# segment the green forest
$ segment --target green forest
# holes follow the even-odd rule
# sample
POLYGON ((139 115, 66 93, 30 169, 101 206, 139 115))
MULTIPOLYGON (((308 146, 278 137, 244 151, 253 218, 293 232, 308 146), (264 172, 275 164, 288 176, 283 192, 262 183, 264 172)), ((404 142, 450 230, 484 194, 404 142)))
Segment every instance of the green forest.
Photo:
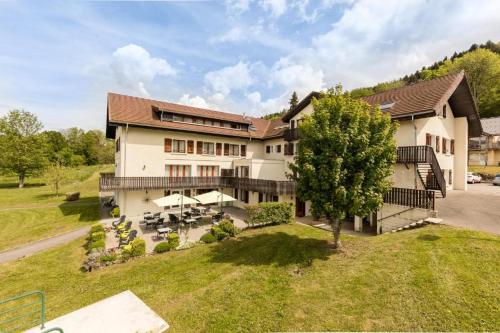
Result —
POLYGON ((387 82, 383 82, 371 87, 356 88, 351 91, 351 95, 357 98, 367 96, 384 91, 397 88, 417 82, 431 79, 459 71, 464 70, 467 76, 470 87, 478 105, 479 111, 482 118, 500 116, 500 42, 496 43, 489 41, 481 45, 473 44, 467 51, 455 52, 450 58, 446 57, 428 67, 423 67, 414 73, 392 81, 387 82))

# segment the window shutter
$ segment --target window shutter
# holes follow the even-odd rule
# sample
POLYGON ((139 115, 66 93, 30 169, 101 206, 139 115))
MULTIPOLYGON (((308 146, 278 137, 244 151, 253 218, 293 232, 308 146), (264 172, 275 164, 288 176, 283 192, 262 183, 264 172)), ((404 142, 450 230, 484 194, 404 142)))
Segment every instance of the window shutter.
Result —
POLYGON ((431 134, 427 133, 426 136, 426 145, 431 146, 432 144, 432 138, 431 134))
POLYGON ((447 140, 444 138, 442 138, 442 150, 445 155, 447 152, 447 140))
POLYGON ((438 152, 439 154, 440 150, 440 137, 438 136, 436 136, 436 152, 438 152))
POLYGON ((226 143, 224 145, 224 156, 229 156, 229 151, 230 145, 226 143))
POLYGON ((286 142, 284 145, 284 155, 288 155, 288 145, 286 142))
POLYGON ((164 141, 164 152, 168 152, 168 153, 172 152, 172 139, 170 138, 165 138, 164 141))
POLYGON ((198 154, 202 154, 203 150, 203 142, 201 141, 197 141, 197 146, 196 153, 198 154))
POLYGON ((246 156, 246 145, 241 145, 241 156, 246 156))
POLYGON ((187 143, 187 153, 189 154, 193 154, 194 152, 194 141, 192 140, 188 140, 187 143))
POLYGON ((455 140, 452 139, 450 145, 450 153, 453 154, 454 154, 455 148, 455 140))
POLYGON ((216 155, 219 155, 219 157, 222 153, 222 143, 216 143, 216 155))
POLYGON ((289 143, 289 155, 294 155, 294 143, 289 143))

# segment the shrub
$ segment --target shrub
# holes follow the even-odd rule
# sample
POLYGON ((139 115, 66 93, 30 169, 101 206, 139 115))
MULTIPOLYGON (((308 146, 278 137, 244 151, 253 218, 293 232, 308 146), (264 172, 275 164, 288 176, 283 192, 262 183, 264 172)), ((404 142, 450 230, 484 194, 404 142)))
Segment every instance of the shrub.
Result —
POLYGON ((99 260, 101 263, 112 262, 116 261, 118 257, 118 255, 114 253, 107 253, 109 254, 105 254, 99 257, 99 260))
POLYGON ((199 239, 203 242, 208 244, 211 243, 216 242, 217 240, 214 235, 213 235, 210 233, 206 233, 199 239))
POLYGON ((215 226, 211 228, 211 233, 218 241, 222 240, 230 235, 228 235, 228 234, 219 227, 217 226, 215 226))
POLYGON ((100 232, 95 232, 91 233, 90 238, 91 241, 94 242, 96 241, 105 239, 105 233, 102 231, 98 231, 100 232))
POLYGON ((171 248, 176 248, 179 244, 180 240, 179 239, 179 235, 176 233, 169 233, 167 237, 168 243, 170 244, 171 248))
POLYGON ((103 232, 104 232, 104 226, 100 223, 95 223, 97 224, 93 224, 91 227, 90 233, 103 232))
POLYGON ((120 211, 119 207, 114 207, 111 211, 110 213, 112 217, 119 217, 120 215, 120 211))
POLYGON ((130 246, 130 255, 133 257, 144 255, 146 251, 146 245, 144 240, 140 238, 136 238, 129 244, 130 246))
POLYGON ((155 246, 154 251, 156 253, 162 253, 170 251, 173 248, 170 243, 166 242, 160 242, 155 246))
POLYGON ((251 226, 259 225, 274 224, 287 224, 293 222, 293 206, 285 202, 264 202, 257 205, 246 206, 247 215, 247 219, 244 221, 251 226))
POLYGON ((89 250, 96 249, 104 249, 105 247, 105 242, 102 238, 101 240, 93 241, 92 240, 89 244, 89 250))
POLYGON ((232 222, 226 219, 220 222, 218 226, 221 230, 228 234, 230 237, 234 237, 236 235, 241 232, 240 229, 235 226, 234 225, 232 222))

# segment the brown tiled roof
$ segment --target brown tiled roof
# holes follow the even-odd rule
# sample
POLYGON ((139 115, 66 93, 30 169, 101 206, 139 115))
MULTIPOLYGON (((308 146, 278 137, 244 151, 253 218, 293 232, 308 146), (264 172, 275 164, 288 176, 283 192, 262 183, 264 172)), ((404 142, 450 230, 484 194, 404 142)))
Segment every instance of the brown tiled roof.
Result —
POLYGON ((394 103, 394 105, 386 110, 390 113, 393 118, 414 114, 437 111, 437 108, 447 100, 464 77, 464 72, 460 72, 451 74, 434 79, 417 83, 386 91, 361 98, 372 105, 380 105, 386 103, 394 103))
POLYGON ((112 93, 108 93, 108 124, 126 124, 138 126, 161 128, 184 131, 248 138, 257 138, 261 139, 265 138, 268 130, 274 133, 271 128, 272 121, 259 118, 247 117, 241 115, 199 108, 183 105, 112 93), (207 118, 241 123, 250 124, 256 129, 252 131, 245 131, 233 129, 167 121, 161 121, 155 114, 155 109, 165 110, 180 114, 196 116, 207 118))

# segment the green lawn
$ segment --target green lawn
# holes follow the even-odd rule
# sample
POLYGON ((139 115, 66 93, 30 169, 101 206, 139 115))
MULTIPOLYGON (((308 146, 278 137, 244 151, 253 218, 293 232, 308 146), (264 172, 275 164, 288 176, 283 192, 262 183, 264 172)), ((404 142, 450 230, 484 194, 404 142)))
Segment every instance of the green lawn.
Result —
POLYGON ((84 253, 83 239, 17 262, 0 265, 0 299, 30 290, 45 290, 47 297, 48 318, 53 318, 128 289, 132 290, 171 325, 169 332, 270 331, 378 330, 421 331, 498 331, 500 327, 500 236, 440 226, 433 226, 375 237, 343 237, 345 252, 333 253, 327 242, 331 235, 321 230, 295 224, 263 228, 244 232, 236 239, 183 251, 145 257, 90 273, 79 272, 84 253))
POLYGON ((45 185, 43 178, 28 179, 26 187, 21 189, 17 188, 16 177, 0 177, 0 240, 0 251, 58 234, 73 230, 82 226, 89 225, 99 220, 98 181, 99 172, 110 169, 110 166, 83 166, 68 170, 68 179, 62 187, 61 192, 80 191, 81 199, 75 202, 66 202, 63 195, 56 197, 49 185, 45 185))

